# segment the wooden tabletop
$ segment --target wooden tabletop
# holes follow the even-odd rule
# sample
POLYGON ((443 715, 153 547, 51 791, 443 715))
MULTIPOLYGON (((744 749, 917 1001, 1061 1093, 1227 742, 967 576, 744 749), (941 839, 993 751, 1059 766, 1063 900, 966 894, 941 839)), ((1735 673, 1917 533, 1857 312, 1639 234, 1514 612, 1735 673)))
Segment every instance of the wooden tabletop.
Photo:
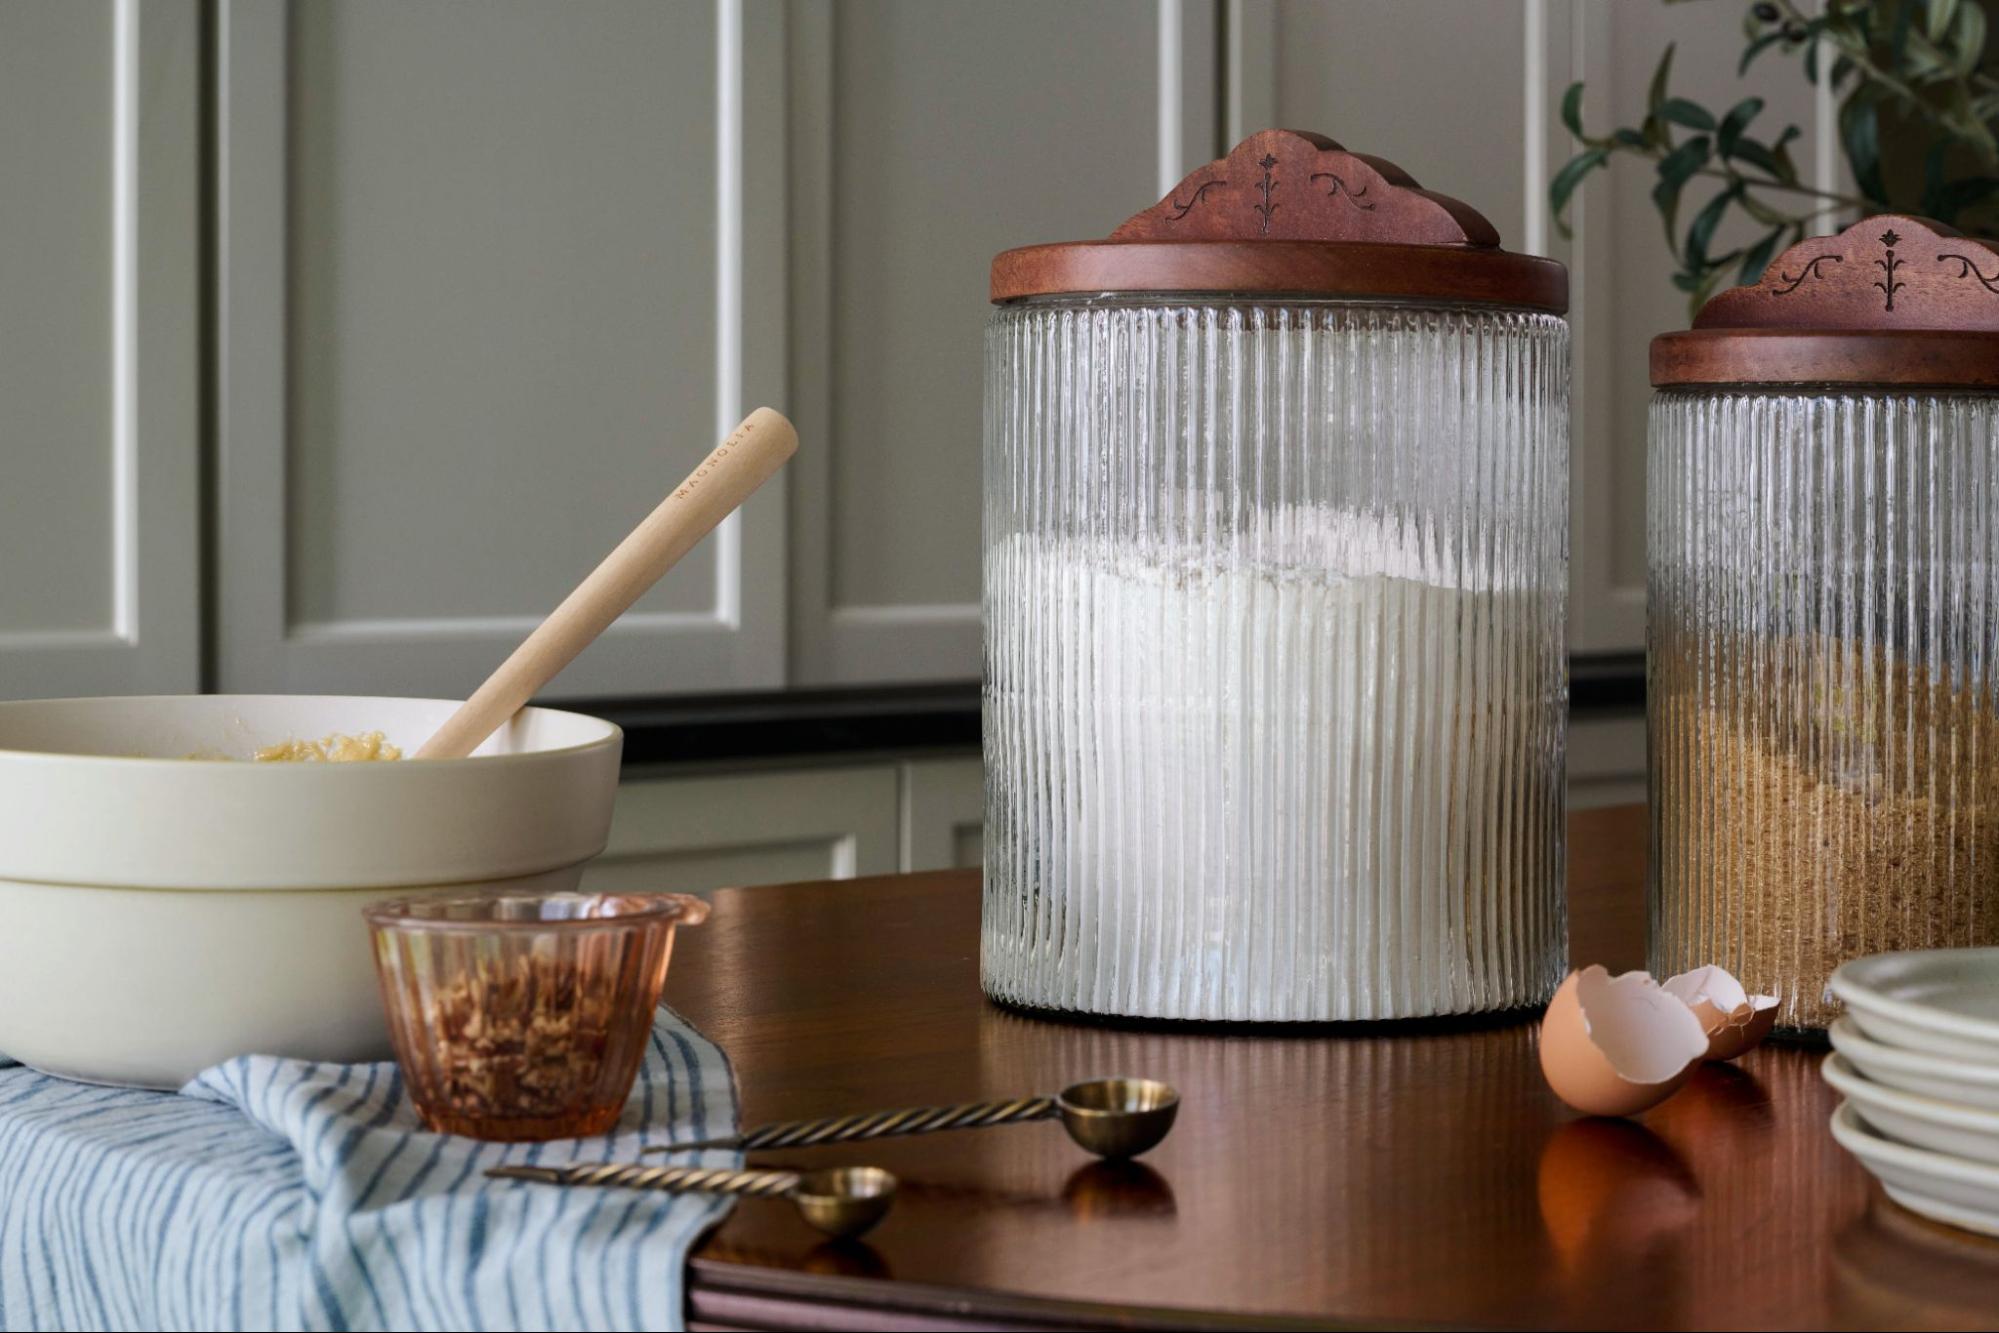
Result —
MULTIPOLYGON (((1055 1090, 1082 1077, 1123 1072, 1168 1080, 1184 1097, 1179 1124, 1164 1144, 1132 1165, 1094 1163, 1050 1123, 751 1158, 774 1165, 878 1163, 904 1182, 894 1213, 862 1242, 825 1243, 784 1203, 745 1201, 692 1258, 689 1315, 695 1327, 1153 1327, 1362 1324, 1623 1327, 1989 1327, 1999 1315, 1999 1245, 1901 1212, 1833 1142, 1825 1126, 1836 1100, 1817 1075, 1820 1051, 1767 1046, 1733 1066, 1710 1066, 1684 1091, 1637 1122, 1580 1119, 1558 1104, 1540 1079, 1531 1022, 1247 1032, 1068 1025, 1029 1019, 986 1002, 977 985, 978 877, 958 872, 718 892, 711 922, 682 938, 667 998, 729 1052, 743 1091, 745 1122, 1055 1090)), ((1569 845, 1573 961, 1642 966, 1644 813, 1637 807, 1575 815, 1569 845)))

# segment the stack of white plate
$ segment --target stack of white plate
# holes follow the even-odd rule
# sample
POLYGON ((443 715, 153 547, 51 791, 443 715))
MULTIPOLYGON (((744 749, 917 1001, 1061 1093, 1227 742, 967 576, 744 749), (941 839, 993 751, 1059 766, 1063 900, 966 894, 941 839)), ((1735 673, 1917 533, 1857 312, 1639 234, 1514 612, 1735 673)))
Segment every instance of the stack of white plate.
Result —
POLYGON ((1877 1177, 1892 1198, 1917 1213, 1961 1227, 1999 1236, 1999 947, 1878 954, 1846 964, 1835 972, 1830 986, 1847 1011, 1829 1030, 1834 1052, 1823 1065, 1824 1077, 1846 1098, 1832 1118, 1833 1136, 1877 1177))

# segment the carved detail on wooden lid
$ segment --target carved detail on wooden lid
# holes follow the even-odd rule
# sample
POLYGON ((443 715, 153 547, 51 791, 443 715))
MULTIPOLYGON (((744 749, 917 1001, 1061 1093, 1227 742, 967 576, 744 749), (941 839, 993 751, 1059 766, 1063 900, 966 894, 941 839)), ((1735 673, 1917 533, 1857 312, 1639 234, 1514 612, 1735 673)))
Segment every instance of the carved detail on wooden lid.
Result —
POLYGON ((1193 172, 1157 203, 1126 220, 1107 239, 1023 247, 999 254, 992 265, 990 295, 995 302, 1045 295, 1089 296, 1122 293, 1360 298, 1501 305, 1562 313, 1567 307, 1567 273, 1557 262, 1501 251, 1498 231, 1477 210, 1454 198, 1421 188, 1411 175, 1386 159, 1350 152, 1325 135, 1268 129, 1241 141, 1228 155, 1193 172))
POLYGON ((1772 260, 1757 283, 1720 292, 1700 310, 1690 331, 1662 334, 1651 343, 1652 382, 1657 386, 1688 384, 1805 383, 1981 389, 1999 387, 1999 249, 1925 218, 1887 214, 1866 218, 1834 236, 1806 239, 1772 260))
POLYGON ((1308 131, 1266 130, 1243 140, 1225 157, 1194 171, 1155 205, 1131 217, 1111 234, 1111 240, 1307 240, 1499 246, 1500 235, 1487 219, 1462 201, 1421 189, 1416 179, 1388 160, 1349 152, 1332 139, 1308 131))
POLYGON ((1708 301, 1693 322, 1696 329, 1766 327, 1830 329, 1999 329, 1999 251, 1941 224, 1905 215, 1882 215, 1869 218, 1833 236, 1807 239, 1772 260, 1758 284, 1725 290, 1708 301))

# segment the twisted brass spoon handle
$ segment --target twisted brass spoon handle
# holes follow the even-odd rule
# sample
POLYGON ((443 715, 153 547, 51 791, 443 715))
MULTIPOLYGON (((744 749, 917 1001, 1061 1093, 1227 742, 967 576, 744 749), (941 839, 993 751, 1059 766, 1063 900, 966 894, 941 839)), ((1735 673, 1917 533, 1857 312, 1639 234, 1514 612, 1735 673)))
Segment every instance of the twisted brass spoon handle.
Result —
POLYGON ((803 1173, 789 1171, 650 1166, 610 1162, 557 1167, 503 1166, 488 1169, 486 1176, 569 1186, 621 1187, 679 1193, 715 1193, 746 1197, 782 1197, 791 1199, 809 1224, 835 1237, 857 1237, 879 1222, 893 1202, 898 1183, 892 1174, 874 1167, 849 1167, 803 1173))
POLYGON ((806 1147, 1045 1120, 1059 1115, 1054 1099, 1046 1096, 997 1101, 983 1101, 944 1106, 917 1107, 766 1124, 738 1135, 646 1147, 643 1152, 677 1152, 729 1147, 746 1151, 806 1147))
POLYGON ((728 1147, 745 1151, 809 1147, 963 1129, 979 1129, 1060 1118, 1073 1140, 1089 1151, 1106 1158, 1127 1158, 1143 1153, 1165 1137, 1177 1113, 1179 1095, 1168 1085, 1144 1079, 1110 1078, 1074 1084, 1055 1095, 887 1110, 763 1125, 737 1135, 647 1147, 644 1152, 675 1152, 728 1147))

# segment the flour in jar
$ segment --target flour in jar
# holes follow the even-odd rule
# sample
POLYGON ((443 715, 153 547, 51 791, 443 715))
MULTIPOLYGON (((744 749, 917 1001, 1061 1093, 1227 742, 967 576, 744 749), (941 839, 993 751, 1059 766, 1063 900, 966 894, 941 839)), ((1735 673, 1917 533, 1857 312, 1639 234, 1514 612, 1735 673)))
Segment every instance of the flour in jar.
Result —
POLYGON ((987 922, 988 969, 1039 975, 1037 995, 1071 985, 1067 1007, 1201 1019, 1353 1018, 1465 1011, 1517 990, 1524 959, 1560 955, 1560 871, 1562 679, 1559 589, 1457 577, 1457 561, 1370 517, 1283 510, 1221 550, 1015 536, 993 543, 987 563, 988 868, 999 882, 1032 886, 987 922))

